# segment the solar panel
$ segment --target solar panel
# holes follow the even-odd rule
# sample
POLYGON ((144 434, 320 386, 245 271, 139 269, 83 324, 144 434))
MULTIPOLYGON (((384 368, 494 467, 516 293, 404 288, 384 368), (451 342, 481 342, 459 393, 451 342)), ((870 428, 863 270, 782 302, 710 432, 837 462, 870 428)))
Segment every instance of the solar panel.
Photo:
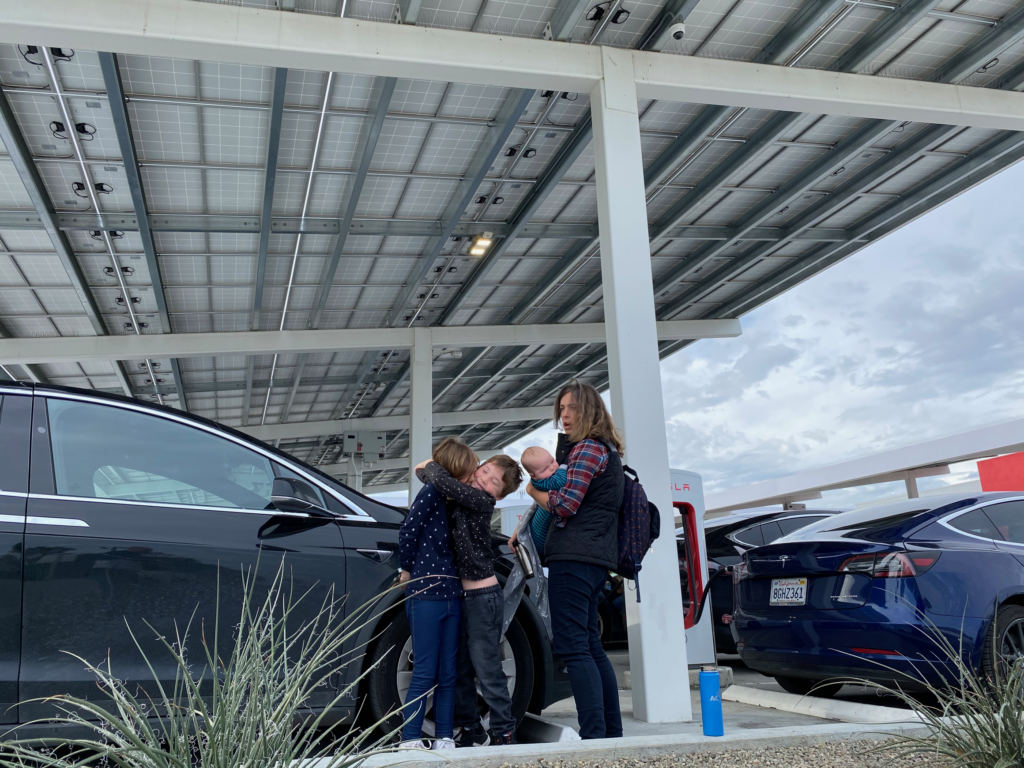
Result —
MULTIPOLYGON (((460 295, 480 262, 468 256, 468 237, 437 243, 433 234, 486 144, 510 91, 504 88, 398 79, 363 182, 357 172, 384 79, 343 73, 328 74, 307 69, 288 71, 280 135, 271 135, 273 68, 131 55, 117 58, 149 214, 193 216, 173 231, 158 228, 153 237, 171 330, 181 334, 251 329, 268 147, 279 147, 272 216, 337 221, 359 188, 355 222, 330 280, 327 272, 337 235, 269 232, 259 327, 352 329, 436 323, 453 301, 462 303, 447 323, 500 324, 519 306, 519 322, 597 322, 603 320, 597 241, 592 237, 518 237, 470 293, 460 295), (397 234, 358 234, 361 227, 406 226, 397 234), (579 252, 579 259, 552 282, 560 257, 579 252), (439 256, 427 265, 422 254, 439 245, 439 256), (241 216, 228 224, 209 216, 241 216)), ((747 149, 776 113, 728 109, 648 190, 648 218, 657 222, 683 206, 682 230, 652 244, 657 311, 682 320, 745 311, 770 298, 785 269, 846 247, 842 232, 879 223, 891 206, 941 177, 954 179, 1000 132, 973 128, 950 131, 925 151, 901 154, 928 127, 903 123, 772 210, 765 204, 865 123, 842 116, 802 115, 753 155, 747 149), (756 237, 712 241, 763 209, 756 237), (711 243, 725 244, 694 268, 679 270, 711 243), (723 164, 745 160, 711 185, 723 164), (803 234, 786 240, 787 226, 803 234)), ((408 413, 407 350, 294 354, 179 359, 180 381, 171 376, 171 360, 160 361, 155 385, 148 369, 125 368, 134 395, 152 399, 158 390, 178 405, 233 425, 408 413)), ((55 88, 82 129, 77 135, 102 212, 137 216, 98 54, 84 50, 57 57, 55 84, 28 46, 1 45, 0 81, 52 205, 59 212, 88 213, 93 207, 62 119, 55 88)), ((600 385, 608 381, 602 346, 549 345, 516 351, 498 347, 470 360, 470 350, 435 350, 435 410, 459 410, 548 403, 559 381, 574 373, 600 385)), ((518 119, 460 218, 466 232, 503 227, 526 202, 590 107, 587 94, 537 92, 518 119)), ((0 226, 0 321, 12 336, 90 335, 98 331, 68 272, 42 229, 0 226)), ((65 232, 106 333, 134 333, 119 283, 125 282, 143 332, 162 332, 154 278, 136 227, 107 234, 82 226, 65 232)), ((861 71, 885 77, 927 79, 1021 6, 1009 0, 944 2, 871 52, 861 71)), ((685 39, 666 43, 668 53, 753 61, 800 10, 800 0, 701 0, 689 14, 685 39)), ((548 34, 556 0, 424 0, 417 25, 539 38, 548 34)), ((789 65, 824 69, 869 43, 896 4, 848 2, 803 35, 789 65)), ((594 151, 587 146, 533 214, 532 223, 597 225, 594 151)), ((639 105, 644 163, 655 163, 708 109, 703 105, 644 100, 639 105)), ((621 5, 628 13, 603 26, 599 44, 635 48, 662 5, 648 0, 621 5)), ((383 0, 296 0, 295 12, 392 21, 394 5, 383 0)), ((109 362, 41 366, 52 382, 117 391, 122 381, 109 362)), ((33 202, 12 161, 0 155, 0 214, 33 213, 33 202)), ((1024 44, 1012 42, 961 82, 991 88, 1024 59, 1024 44)), ((463 435, 481 450, 503 445, 533 425, 520 423, 436 431, 463 435)), ((329 437, 281 443, 301 459, 337 462, 340 449, 329 437)), ((572 43, 590 43, 599 24, 588 7, 564 33, 572 43)), ((406 433, 389 434, 388 456, 401 456, 409 447, 406 433)), ((370 471, 365 484, 400 482, 403 471, 370 471)), ((276 9, 274 0, 243 0, 245 6, 276 9)), ((943 202, 942 194, 922 199, 920 212, 943 202)))

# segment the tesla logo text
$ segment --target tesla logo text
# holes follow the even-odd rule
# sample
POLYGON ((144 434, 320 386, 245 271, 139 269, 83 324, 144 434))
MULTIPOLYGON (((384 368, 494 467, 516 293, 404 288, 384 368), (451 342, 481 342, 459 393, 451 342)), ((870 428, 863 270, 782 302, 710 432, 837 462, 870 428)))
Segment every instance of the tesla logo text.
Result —
POLYGON ((672 489, 678 491, 689 491, 691 486, 687 483, 684 483, 681 488, 678 484, 674 483, 672 485, 672 489))

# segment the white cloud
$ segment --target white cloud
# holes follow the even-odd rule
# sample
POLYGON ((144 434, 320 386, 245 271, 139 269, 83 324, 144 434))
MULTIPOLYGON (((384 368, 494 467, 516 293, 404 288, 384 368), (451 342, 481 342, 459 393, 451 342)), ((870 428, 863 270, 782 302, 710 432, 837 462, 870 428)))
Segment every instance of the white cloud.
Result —
MULTIPOLYGON (((1018 165, 744 317, 741 338, 697 342, 661 364, 671 465, 702 473, 706 490, 724 489, 1024 415, 1024 219, 1020 213, 1020 190, 1024 185, 1024 167, 1018 165)), ((509 447, 515 457, 529 444, 553 445, 554 432, 547 427, 509 447)), ((851 504, 873 495, 892 495, 893 487, 876 487, 841 493, 842 504, 851 504)), ((958 467, 956 475, 927 484, 969 479, 972 467, 958 467)))

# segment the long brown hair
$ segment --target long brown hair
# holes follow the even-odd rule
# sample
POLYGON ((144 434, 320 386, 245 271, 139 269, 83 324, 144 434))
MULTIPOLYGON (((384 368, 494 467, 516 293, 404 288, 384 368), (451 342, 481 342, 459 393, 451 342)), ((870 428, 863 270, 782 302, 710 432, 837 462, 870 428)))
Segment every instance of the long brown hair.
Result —
POLYGON ((475 452, 463 441, 455 437, 446 437, 433 449, 432 458, 438 464, 456 480, 462 481, 471 476, 478 467, 479 459, 475 452))
POLYGON ((554 421, 557 428, 560 424, 560 414, 559 407, 562 400, 567 394, 573 394, 576 408, 576 417, 572 431, 568 433, 569 440, 574 443, 588 438, 598 440, 615 449, 620 455, 624 453, 624 446, 621 436, 596 388, 588 383, 572 380, 561 388, 555 401, 554 410, 554 421))

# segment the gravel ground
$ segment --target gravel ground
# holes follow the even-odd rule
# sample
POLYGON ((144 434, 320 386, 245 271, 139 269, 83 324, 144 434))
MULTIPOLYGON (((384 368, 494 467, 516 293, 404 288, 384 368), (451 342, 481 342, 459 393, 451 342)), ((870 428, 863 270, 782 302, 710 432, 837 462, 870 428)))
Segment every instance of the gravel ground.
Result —
MULTIPOLYGON (((610 762, 545 760, 541 762, 543 768, 690 768, 844 768, 939 768, 934 759, 899 759, 884 749, 884 742, 860 740, 822 743, 814 746, 796 747, 781 747, 661 756, 652 758, 619 760, 610 762)), ((537 768, 537 763, 522 765, 507 764, 502 768, 537 768)))

